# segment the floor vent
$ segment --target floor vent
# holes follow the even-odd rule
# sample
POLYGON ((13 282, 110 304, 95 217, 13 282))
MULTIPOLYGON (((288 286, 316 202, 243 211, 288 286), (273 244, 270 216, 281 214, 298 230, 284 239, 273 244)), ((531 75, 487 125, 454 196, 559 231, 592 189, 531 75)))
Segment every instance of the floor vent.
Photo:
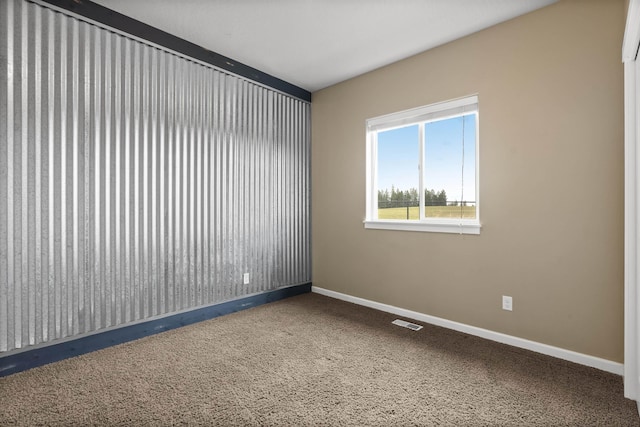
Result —
POLYGON ((412 330, 417 331, 423 328, 423 326, 411 323, 399 319, 395 319, 392 323, 399 326, 407 328, 412 330))

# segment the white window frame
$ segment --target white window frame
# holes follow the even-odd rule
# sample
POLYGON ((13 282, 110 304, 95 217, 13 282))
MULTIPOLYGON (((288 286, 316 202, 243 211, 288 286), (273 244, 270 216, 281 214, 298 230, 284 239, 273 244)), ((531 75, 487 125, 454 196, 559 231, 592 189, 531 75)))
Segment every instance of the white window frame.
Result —
POLYGON ((474 95, 466 97, 447 101, 367 119, 366 124, 366 216, 363 226, 368 229, 375 229, 447 233, 468 234, 480 234, 479 165, 479 118, 478 95, 474 95), (476 219, 456 218, 424 218, 424 196, 423 179, 424 145, 422 128, 425 123, 462 116, 473 111, 476 115, 475 168, 475 183, 476 219), (377 132, 408 126, 418 124, 420 128, 419 174, 420 219, 418 220, 390 220, 377 218, 378 211, 377 154, 377 132))

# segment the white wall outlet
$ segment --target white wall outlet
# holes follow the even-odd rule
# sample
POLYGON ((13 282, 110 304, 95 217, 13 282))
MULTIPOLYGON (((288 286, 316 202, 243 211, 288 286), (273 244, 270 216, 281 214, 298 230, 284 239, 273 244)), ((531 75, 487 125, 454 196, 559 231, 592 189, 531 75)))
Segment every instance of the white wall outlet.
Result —
POLYGON ((245 284, 245 285, 250 283, 250 273, 244 273, 243 276, 243 284, 245 284))
POLYGON ((503 310, 512 311, 513 307, 513 303, 512 298, 511 296, 504 296, 503 294, 502 299, 502 308, 503 310))

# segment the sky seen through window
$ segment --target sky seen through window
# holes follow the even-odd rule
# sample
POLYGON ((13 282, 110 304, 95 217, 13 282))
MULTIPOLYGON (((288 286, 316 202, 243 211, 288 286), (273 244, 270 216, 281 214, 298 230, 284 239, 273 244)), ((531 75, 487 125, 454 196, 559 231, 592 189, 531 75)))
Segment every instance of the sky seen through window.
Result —
MULTIPOLYGON (((476 114, 461 116, 425 123, 424 176, 424 190, 434 189, 436 193, 444 189, 447 195, 447 202, 460 201, 475 202, 476 114)), ((414 188, 419 189, 419 126, 415 124, 378 133, 378 189, 391 191, 392 187, 404 191, 414 188)))

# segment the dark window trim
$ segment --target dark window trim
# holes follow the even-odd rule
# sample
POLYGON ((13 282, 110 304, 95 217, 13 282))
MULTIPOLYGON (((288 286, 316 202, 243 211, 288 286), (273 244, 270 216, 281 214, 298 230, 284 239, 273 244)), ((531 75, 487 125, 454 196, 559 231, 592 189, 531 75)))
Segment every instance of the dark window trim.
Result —
POLYGON ((209 50, 190 42, 100 5, 87 0, 40 0, 43 2, 74 13, 96 22, 148 41, 235 74, 272 88, 307 102, 311 102, 311 93, 304 89, 217 53, 209 50))

